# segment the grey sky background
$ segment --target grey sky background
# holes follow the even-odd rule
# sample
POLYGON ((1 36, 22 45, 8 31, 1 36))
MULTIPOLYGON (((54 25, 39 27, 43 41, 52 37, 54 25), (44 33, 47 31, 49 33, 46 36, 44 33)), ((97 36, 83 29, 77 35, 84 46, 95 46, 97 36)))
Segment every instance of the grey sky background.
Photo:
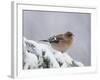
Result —
POLYGON ((72 32, 75 36, 74 37, 74 41, 72 47, 69 51, 69 55, 76 60, 77 60, 83 63, 84 65, 89 66, 91 65, 91 15, 88 13, 77 13, 73 12, 75 13, 61 12, 57 12, 41 11, 30 11, 24 10, 23 13, 23 29, 24 37, 26 37, 28 39, 34 40, 36 41, 44 39, 48 39, 49 37, 60 33, 64 33, 68 31, 72 32))

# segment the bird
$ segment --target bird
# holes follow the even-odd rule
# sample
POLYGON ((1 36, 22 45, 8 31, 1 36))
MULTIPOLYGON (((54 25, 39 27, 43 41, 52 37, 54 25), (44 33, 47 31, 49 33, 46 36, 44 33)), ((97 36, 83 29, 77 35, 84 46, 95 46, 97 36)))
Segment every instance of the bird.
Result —
POLYGON ((51 37, 46 40, 39 40, 45 42, 49 42, 51 44, 52 48, 56 50, 61 52, 62 53, 66 52, 70 47, 72 45, 73 41, 73 33, 71 32, 66 32, 62 34, 55 35, 51 37))

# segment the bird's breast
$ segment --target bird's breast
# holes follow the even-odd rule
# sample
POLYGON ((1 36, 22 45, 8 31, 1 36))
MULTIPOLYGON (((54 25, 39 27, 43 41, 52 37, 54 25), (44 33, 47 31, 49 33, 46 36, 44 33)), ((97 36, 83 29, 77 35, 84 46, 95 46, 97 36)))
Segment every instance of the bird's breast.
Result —
POLYGON ((57 42, 59 43, 51 43, 51 46, 55 49, 61 52, 65 52, 69 47, 70 46, 67 42, 61 41, 57 42))

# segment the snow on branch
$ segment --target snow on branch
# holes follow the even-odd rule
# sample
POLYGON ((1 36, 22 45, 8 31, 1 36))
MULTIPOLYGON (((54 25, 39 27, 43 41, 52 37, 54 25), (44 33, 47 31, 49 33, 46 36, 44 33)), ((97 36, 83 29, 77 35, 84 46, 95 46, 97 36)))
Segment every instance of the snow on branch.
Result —
POLYGON ((66 53, 62 54, 62 53, 51 48, 51 46, 38 42, 31 40, 29 40, 25 38, 24 39, 23 46, 24 44, 23 57, 24 57, 23 60, 23 68, 25 69, 29 69, 44 68, 59 68, 74 67, 79 67, 83 66, 83 64, 79 62, 72 59, 68 54, 69 53, 66 53))

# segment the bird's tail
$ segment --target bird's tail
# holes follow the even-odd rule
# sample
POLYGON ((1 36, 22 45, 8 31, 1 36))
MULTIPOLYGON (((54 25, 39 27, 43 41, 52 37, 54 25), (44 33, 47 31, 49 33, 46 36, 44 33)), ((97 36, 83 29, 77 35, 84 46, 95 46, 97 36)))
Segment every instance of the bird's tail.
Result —
POLYGON ((40 40, 38 41, 49 42, 49 40, 48 40, 40 40))

